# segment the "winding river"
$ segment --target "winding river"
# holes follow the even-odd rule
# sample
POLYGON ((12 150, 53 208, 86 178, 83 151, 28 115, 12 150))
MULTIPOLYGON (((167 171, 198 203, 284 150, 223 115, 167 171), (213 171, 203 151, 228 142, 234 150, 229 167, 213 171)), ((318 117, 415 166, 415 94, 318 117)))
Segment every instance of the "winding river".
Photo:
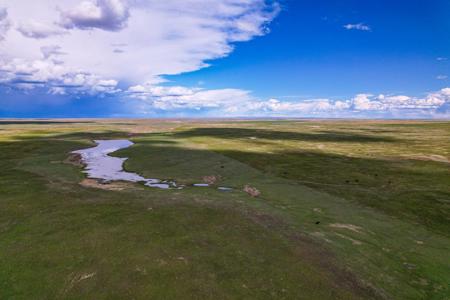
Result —
MULTIPOLYGON (((128 172, 123 170, 123 165, 127 158, 111 157, 110 154, 119 150, 127 148, 135 144, 128 140, 95 140, 96 146, 90 148, 73 151, 73 153, 81 155, 82 162, 86 165, 84 172, 90 178, 105 181, 103 182, 116 181, 141 182, 150 187, 164 189, 181 189, 185 186, 179 186, 173 181, 166 181, 158 179, 151 179, 145 178, 136 173, 128 172)), ((226 192, 232 190, 232 188, 222 187, 218 187, 218 190, 226 192)), ((198 187, 209 187, 210 184, 202 183, 192 185, 198 187)))
POLYGON ((147 179, 135 173, 128 172, 123 170, 123 164, 128 158, 123 158, 108 156, 113 152, 130 147, 135 144, 128 140, 95 140, 97 146, 90 148, 74 151, 72 153, 80 154, 83 162, 86 166, 84 173, 86 173, 89 178, 102 180, 107 182, 110 181, 118 181, 143 182, 146 186, 163 189, 178 188, 175 182, 164 181, 157 179, 147 179))

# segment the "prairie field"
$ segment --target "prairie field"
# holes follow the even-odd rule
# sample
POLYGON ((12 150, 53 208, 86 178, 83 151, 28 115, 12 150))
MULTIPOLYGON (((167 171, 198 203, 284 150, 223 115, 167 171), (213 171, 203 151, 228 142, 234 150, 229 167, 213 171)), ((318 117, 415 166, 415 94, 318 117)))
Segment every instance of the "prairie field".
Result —
POLYGON ((450 122, 438 121, 283 120, 89 119, 8 120, 0 120, 0 299, 450 299, 450 122), (174 180, 186 188, 165 190, 147 187, 140 183, 120 182, 105 183, 86 180, 82 166, 68 159, 72 151, 96 146, 94 140, 108 140, 127 139, 134 143, 131 147, 114 152, 114 156, 127 158, 123 168, 149 178, 174 180), (206 177, 217 179, 210 187, 192 187, 206 177), (243 190, 247 186, 256 189, 259 195, 251 195, 243 190), (219 191, 216 186, 232 187, 232 191, 219 191))

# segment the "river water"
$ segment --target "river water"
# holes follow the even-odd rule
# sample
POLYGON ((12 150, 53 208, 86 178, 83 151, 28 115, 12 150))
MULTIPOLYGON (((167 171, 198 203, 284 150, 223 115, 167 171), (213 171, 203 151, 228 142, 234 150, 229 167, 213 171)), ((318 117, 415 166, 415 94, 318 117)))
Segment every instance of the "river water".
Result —
POLYGON ((102 180, 107 182, 110 181, 118 181, 141 182, 150 187, 166 189, 173 188, 177 188, 176 183, 174 182, 163 181, 158 179, 147 179, 135 173, 129 172, 123 170, 123 164, 128 158, 123 158, 108 156, 113 152, 130 147, 134 144, 128 140, 95 140, 97 146, 91 148, 74 151, 73 152, 81 155, 83 163, 87 165, 84 171, 88 176, 89 178, 102 180))
MULTIPOLYGON (((90 148, 73 151, 72 153, 80 154, 83 162, 87 166, 83 172, 86 173, 89 178, 101 180, 105 182, 114 181, 118 181, 141 182, 150 187, 164 189, 180 189, 184 186, 177 186, 176 182, 172 181, 166 181, 158 179, 151 179, 145 178, 137 174, 123 170, 123 165, 127 158, 112 157, 109 154, 119 150, 127 148, 135 144, 128 140, 94 140, 97 146, 90 148)), ((207 187, 210 185, 203 183, 193 185, 197 187, 207 187)), ((219 187, 218 190, 223 191, 231 191, 231 188, 219 187)))

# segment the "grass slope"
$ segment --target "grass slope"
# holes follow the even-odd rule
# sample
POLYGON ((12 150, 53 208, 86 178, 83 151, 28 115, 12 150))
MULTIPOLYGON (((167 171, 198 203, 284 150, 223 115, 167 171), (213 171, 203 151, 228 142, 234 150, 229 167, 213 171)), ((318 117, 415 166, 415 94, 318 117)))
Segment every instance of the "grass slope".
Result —
POLYGON ((0 121, 0 298, 11 299, 129 299, 167 298, 262 299, 445 299, 449 297, 450 266, 448 260, 450 245, 449 227, 450 175, 450 123, 438 122, 251 121, 200 121, 92 120, 0 121), (79 184, 83 177, 79 168, 63 162, 70 151, 90 146, 93 139, 129 138, 137 144, 113 155, 128 157, 125 168, 148 177, 172 179, 185 184, 197 183, 206 175, 220 176, 222 185, 235 187, 232 193, 220 192, 211 188, 190 188, 167 191, 146 188, 137 184, 122 191, 109 191, 84 187, 79 184), (262 191, 261 198, 252 198, 240 190, 248 183, 262 191))

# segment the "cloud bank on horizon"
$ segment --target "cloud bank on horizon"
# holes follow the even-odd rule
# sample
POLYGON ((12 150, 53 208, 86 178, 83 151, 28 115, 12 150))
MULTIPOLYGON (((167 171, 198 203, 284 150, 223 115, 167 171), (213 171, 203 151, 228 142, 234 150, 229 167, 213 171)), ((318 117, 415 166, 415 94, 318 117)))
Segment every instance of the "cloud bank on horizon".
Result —
MULTIPOLYGON (((137 115, 155 115, 159 113, 213 116, 263 116, 374 117, 448 117, 450 113, 450 88, 428 93, 422 97, 399 95, 382 95, 360 94, 350 99, 317 99, 290 101, 275 99, 258 99, 249 91, 231 87, 223 89, 179 86, 166 80, 165 76, 176 75, 199 70, 209 66, 209 61, 229 56, 238 42, 246 42, 269 33, 270 25, 282 9, 277 1, 255 0, 46 0, 37 1, 21 0, 0 0, 0 89, 4 93, 28 95, 32 106, 34 95, 45 94, 56 99, 63 97, 75 100, 82 98, 103 98, 108 97, 122 101, 137 115)), ((370 27, 363 23, 343 25, 346 30, 372 31, 370 27)))
POLYGON ((237 89, 209 90, 198 88, 191 89, 179 86, 165 87, 158 87, 137 85, 130 87, 127 92, 130 98, 142 100, 138 107, 141 112, 153 115, 155 111, 171 111, 179 113, 188 110, 207 111, 206 115, 213 116, 247 117, 315 117, 324 118, 328 117, 347 118, 357 117, 366 118, 445 118, 449 116, 450 108, 450 88, 445 88, 436 92, 429 93, 423 97, 413 97, 402 95, 387 95, 359 94, 349 99, 311 99, 299 101, 282 101, 275 99, 261 100, 252 96, 251 92, 237 89))

